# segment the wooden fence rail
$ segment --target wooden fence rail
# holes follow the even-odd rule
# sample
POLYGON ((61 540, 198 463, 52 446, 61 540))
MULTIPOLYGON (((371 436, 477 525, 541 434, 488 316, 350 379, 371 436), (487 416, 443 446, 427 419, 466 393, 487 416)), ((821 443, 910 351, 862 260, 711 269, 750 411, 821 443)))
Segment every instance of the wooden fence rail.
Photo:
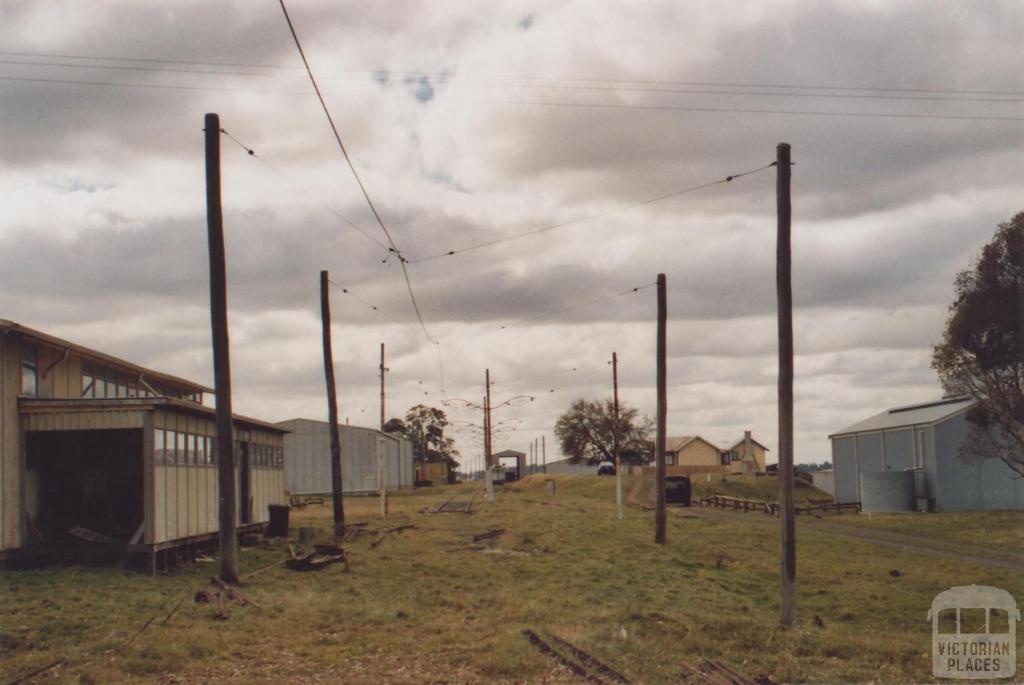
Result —
MULTIPOLYGON (((753 511, 775 516, 779 515, 780 509, 779 503, 739 498, 721 495, 713 495, 708 497, 696 500, 698 505, 748 512, 753 511)), ((816 501, 811 503, 798 505, 795 509, 797 515, 804 514, 808 515, 832 513, 840 514, 846 512, 860 512, 860 502, 841 503, 816 501)))

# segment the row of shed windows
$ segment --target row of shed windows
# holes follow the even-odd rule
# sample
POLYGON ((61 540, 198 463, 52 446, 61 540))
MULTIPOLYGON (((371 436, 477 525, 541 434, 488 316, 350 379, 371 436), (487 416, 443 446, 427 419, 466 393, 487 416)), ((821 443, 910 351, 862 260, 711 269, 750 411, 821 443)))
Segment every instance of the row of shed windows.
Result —
MULTIPOLYGON (((215 465, 217 461, 216 456, 216 438, 165 429, 154 429, 154 458, 157 465, 171 466, 175 465, 196 466, 215 465)), ((251 466, 259 468, 283 468, 283 448, 256 443, 246 443, 251 466)), ((235 440, 236 464, 239 456, 241 443, 235 440)))
POLYGON ((178 390, 163 384, 142 384, 137 377, 133 377, 110 368, 101 367, 90 362, 84 362, 82 366, 82 398, 131 398, 140 397, 147 398, 157 396, 187 399, 202 404, 202 393, 185 394, 178 390))

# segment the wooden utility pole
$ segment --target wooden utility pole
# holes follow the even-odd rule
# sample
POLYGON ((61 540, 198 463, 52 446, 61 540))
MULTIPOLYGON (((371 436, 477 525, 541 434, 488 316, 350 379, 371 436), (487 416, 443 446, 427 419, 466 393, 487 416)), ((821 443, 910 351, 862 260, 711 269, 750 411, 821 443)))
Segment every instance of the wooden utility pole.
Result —
POLYGON ((542 456, 542 472, 546 474, 546 436, 541 436, 542 456))
POLYGON ((779 363, 778 392, 778 419, 779 443, 781 572, 780 577, 780 624, 786 627, 793 626, 795 619, 795 586, 796 568, 793 454, 793 346, 791 268, 791 251, 790 144, 780 143, 777 147, 777 275, 779 363))
POLYGON ((388 370, 385 365, 385 345, 382 341, 380 348, 380 429, 383 433, 386 424, 385 403, 385 375, 388 370))
POLYGON ((329 300, 329 286, 328 271, 320 271, 320 283, 323 353, 328 404, 328 416, 330 440, 331 477, 334 525, 335 537, 344 536, 345 524, 343 501, 343 482, 338 417, 331 337, 331 320, 329 300))
POLYGON ((531 473, 536 472, 539 461, 539 438, 535 438, 533 442, 533 467, 531 473))
POLYGON ((224 242, 220 181, 220 132, 219 115, 209 112, 204 119, 209 262, 210 272, 210 304, 216 404, 215 411, 217 439, 216 446, 218 473, 219 505, 219 539, 221 559, 220 578, 225 582, 238 583, 238 544, 236 526, 237 509, 234 466, 234 439, 232 417, 230 365, 226 294, 226 260, 224 242))
POLYGON ((619 520, 624 519, 623 504, 622 479, 620 457, 619 432, 620 425, 619 410, 618 384, 617 377, 617 353, 613 351, 612 356, 613 384, 613 451, 616 474, 616 493, 617 513, 619 520))
POLYGON ((491 384, 490 380, 489 369, 485 369, 485 386, 486 390, 484 407, 485 417, 485 448, 488 467, 493 466, 492 461, 493 457, 492 450, 491 396, 491 384))
POLYGON ((488 375, 488 392, 482 400, 484 409, 484 474, 486 490, 486 497, 488 501, 494 501, 493 477, 493 472, 491 466, 491 459, 489 438, 490 430, 489 411, 488 407, 489 387, 489 372, 488 375))
POLYGON ((655 540, 656 544, 666 544, 666 500, 665 496, 666 474, 665 458, 667 406, 666 377, 666 337, 667 317, 666 284, 665 274, 657 274, 657 360, 656 364, 657 372, 657 426, 655 451, 656 467, 656 495, 655 540))

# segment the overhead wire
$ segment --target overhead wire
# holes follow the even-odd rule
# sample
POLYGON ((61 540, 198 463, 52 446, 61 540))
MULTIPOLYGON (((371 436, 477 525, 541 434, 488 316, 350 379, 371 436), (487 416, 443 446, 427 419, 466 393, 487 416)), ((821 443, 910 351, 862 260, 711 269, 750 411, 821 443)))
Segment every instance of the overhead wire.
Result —
POLYGON ((624 205, 556 224, 550 225, 487 241, 461 248, 449 250, 420 258, 407 260, 412 264, 422 263, 480 249, 550 231, 556 230, 620 212, 662 201, 677 196, 690 193, 713 186, 730 182, 735 179, 754 174, 772 167, 778 163, 774 161, 761 167, 740 173, 734 174, 712 181, 703 183, 669 193, 624 205))
POLYGON ((347 151, 317 83, 296 31, 287 10, 284 0, 278 0, 288 26, 309 78, 343 156, 376 220, 386 237, 391 250, 398 258, 406 284, 409 296, 418 320, 426 338, 435 345, 439 344, 428 331, 413 289, 406 265, 406 261, 399 250, 360 177, 347 151))
POLYGON ((505 330, 542 319, 556 316, 571 311, 591 306, 595 304, 608 301, 632 294, 651 287, 655 286, 657 282, 653 282, 643 285, 634 287, 627 290, 608 295, 549 312, 521 319, 514 323, 501 326, 501 330, 505 330))
MULTIPOLYGON (((829 90, 859 92, 874 92, 1011 96, 1024 96, 1024 91, 1012 90, 924 88, 889 86, 857 86, 826 84, 803 84, 744 81, 678 80, 639 78, 621 78, 570 76, 545 76, 529 74, 488 73, 394 69, 381 67, 374 69, 342 69, 337 71, 372 75, 389 74, 440 78, 446 80, 461 78, 485 78, 509 80, 515 79, 538 82, 561 82, 568 81, 590 83, 692 86, 709 87, 771 88, 801 90, 829 90)), ((0 56, 52 59, 66 59, 177 65, 279 70, 302 70, 297 66, 260 63, 185 60, 152 58, 29 52, 21 51, 0 51, 0 56)), ((201 73, 229 73, 225 72, 196 72, 201 73)), ((86 65, 101 68, 104 65, 86 65)))
MULTIPOLYGON (((444 103, 480 103, 493 105, 649 111, 673 111, 703 113, 725 113, 833 117, 950 121, 977 121, 1011 123, 1024 122, 1024 116, 882 112, 827 110, 802 110, 645 104, 575 102, 561 101, 493 99, 446 97, 444 103)), ((85 86, 135 88, 180 91, 252 93, 279 95, 306 95, 306 92, 218 86, 202 86, 46 78, 11 76, 0 76, 0 81, 85 86)), ((408 96, 390 95, 369 95, 362 93, 330 93, 338 97, 349 97, 364 100, 407 100, 408 96)))
POLYGON ((388 246, 373 236, 360 226, 320 199, 302 185, 296 182, 272 165, 264 158, 256 153, 254 149, 244 144, 225 129, 221 127, 220 132, 246 152, 251 157, 257 160, 282 179, 305 194, 324 209, 334 215, 350 227, 382 249, 388 251, 388 246))
MULTIPOLYGON (((767 97, 793 97, 835 99, 984 103, 1024 103, 1024 93, 1011 92, 933 91, 922 89, 888 89, 880 88, 741 84, 732 84, 708 82, 678 82, 581 79, 566 79, 602 83, 612 85, 581 85, 577 83, 535 83, 512 83, 465 81, 460 78, 452 80, 448 75, 424 73, 420 77, 439 76, 444 79, 443 85, 452 88, 473 87, 492 88, 536 88, 593 92, 623 92, 767 97), (739 91, 719 89, 726 87, 763 89, 739 91), (798 90, 841 91, 837 92, 797 92, 798 90), (770 92, 767 88, 783 89, 790 92, 770 92), (691 87, 661 87, 665 85, 686 85, 691 87), (910 95, 893 92, 926 93, 910 95), (643 87, 623 84, 640 83, 643 87), (648 87, 652 83, 659 87, 648 87)), ((265 78, 272 77, 294 77, 285 73, 264 73, 253 71, 232 71, 114 64, 69 63, 0 59, 0 64, 14 66, 41 67, 68 69, 98 70, 265 78)), ((345 70, 366 75, 381 73, 359 70, 345 70)), ((181 62, 185 65, 202 65, 202 63, 181 62)), ((253 65, 253 68, 270 68, 266 65, 253 65)), ((224 66, 241 66, 223 62, 224 66)), ((506 76, 497 78, 530 78, 506 76)), ((206 66, 218 66, 222 63, 214 63, 206 66)), ((115 58, 93 58, 111 60, 115 58)))

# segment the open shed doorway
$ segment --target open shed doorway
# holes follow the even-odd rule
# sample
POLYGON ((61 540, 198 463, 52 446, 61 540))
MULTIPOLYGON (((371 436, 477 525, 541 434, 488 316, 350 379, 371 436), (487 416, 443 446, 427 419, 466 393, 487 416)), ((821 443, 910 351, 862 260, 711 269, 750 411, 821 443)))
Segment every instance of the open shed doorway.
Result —
POLYGON ((31 432, 26 434, 26 494, 35 535, 30 535, 30 539, 41 536, 46 543, 70 542, 77 538, 67 531, 82 527, 123 544, 127 544, 144 520, 143 440, 141 429, 121 429, 116 430, 92 430, 31 432))
POLYGON ((513 456, 502 456, 498 458, 498 464, 504 468, 505 482, 513 482, 519 480, 523 475, 520 468, 521 467, 520 458, 513 456))

